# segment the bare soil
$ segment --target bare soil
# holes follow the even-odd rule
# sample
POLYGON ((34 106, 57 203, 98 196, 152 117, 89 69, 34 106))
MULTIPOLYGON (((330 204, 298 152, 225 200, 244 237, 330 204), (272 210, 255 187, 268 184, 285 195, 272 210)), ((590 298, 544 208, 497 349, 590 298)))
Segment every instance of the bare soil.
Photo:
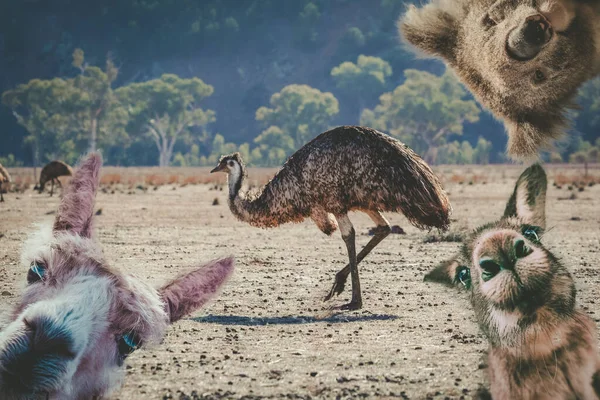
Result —
MULTIPOLYGON (((333 312, 328 307, 346 303, 350 297, 350 281, 343 295, 326 304, 321 301, 332 285, 335 273, 347 263, 346 249, 338 233, 326 238, 310 221, 269 230, 257 229, 235 220, 227 208, 227 189, 211 184, 186 185, 166 183, 158 187, 106 187, 97 197, 97 208, 103 210, 97 218, 98 236, 112 265, 158 285, 186 268, 217 257, 236 255, 237 270, 218 299, 205 308, 172 326, 160 347, 138 351, 127 360, 127 375, 124 385, 111 399, 282 398, 469 398, 486 382, 484 356, 487 345, 476 324, 464 293, 421 281, 425 273, 460 248, 457 242, 424 243, 427 233, 410 226, 401 214, 386 214, 391 224, 400 225, 407 233, 389 235, 360 266, 364 308, 355 312, 333 312)), ((600 272, 600 184, 582 189, 552 186, 554 176, 579 175, 583 170, 562 166, 549 168, 550 181, 547 206, 549 231, 543 241, 570 268, 577 283, 579 305, 600 325, 600 272)), ((522 168, 517 166, 493 166, 485 167, 439 167, 436 172, 442 174, 454 208, 452 230, 462 232, 499 217, 522 168)), ((59 199, 28 190, 5 195, 6 203, 0 203, 0 303, 3 308, 15 303, 27 275, 18 265, 20 246, 34 222, 52 218, 59 199)), ((357 246, 363 246, 369 239, 367 232, 373 223, 362 213, 350 215, 357 231, 357 246)), ((600 176, 599 168, 591 171, 600 176)))

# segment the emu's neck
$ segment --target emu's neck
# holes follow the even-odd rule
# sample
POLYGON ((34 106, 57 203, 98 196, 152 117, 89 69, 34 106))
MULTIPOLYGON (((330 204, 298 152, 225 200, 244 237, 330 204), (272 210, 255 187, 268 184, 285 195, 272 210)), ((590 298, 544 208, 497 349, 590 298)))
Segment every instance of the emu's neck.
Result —
POLYGON ((245 172, 244 168, 240 164, 239 168, 236 168, 230 172, 228 177, 229 195, 228 203, 231 211, 236 217, 238 219, 242 221, 251 223, 254 219, 250 211, 249 212, 251 202, 247 199, 245 194, 240 192, 244 180, 245 172))
POLYGON ((229 198, 228 203, 231 211, 237 219, 248 223, 253 226, 265 228, 275 227, 287 221, 287 219, 274 210, 275 205, 271 203, 264 193, 266 187, 263 187, 262 194, 249 200, 246 193, 240 193, 245 174, 243 167, 238 170, 237 168, 229 173, 228 181, 229 191, 229 198))

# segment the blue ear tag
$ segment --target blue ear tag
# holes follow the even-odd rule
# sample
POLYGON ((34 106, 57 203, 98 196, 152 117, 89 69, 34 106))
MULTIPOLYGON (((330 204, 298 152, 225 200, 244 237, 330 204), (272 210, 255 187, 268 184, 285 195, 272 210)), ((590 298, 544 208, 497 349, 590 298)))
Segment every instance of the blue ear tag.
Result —
POLYGON ((132 349, 136 349, 138 348, 138 344, 136 343, 132 334, 125 334, 127 335, 123 335, 123 339, 126 344, 132 349))
POLYGON ((45 270, 36 264, 33 264, 30 269, 33 272, 42 280, 45 274, 45 270))

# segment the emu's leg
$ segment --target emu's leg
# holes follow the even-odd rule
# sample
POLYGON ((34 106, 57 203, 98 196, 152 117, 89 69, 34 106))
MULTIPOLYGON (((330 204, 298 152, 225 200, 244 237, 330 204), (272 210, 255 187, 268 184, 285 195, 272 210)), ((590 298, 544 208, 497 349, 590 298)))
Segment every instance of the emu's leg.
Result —
MULTIPOLYGON (((367 213, 376 224, 374 236, 360 252, 357 257, 357 263, 360 263, 384 238, 388 236, 391 231, 390 225, 380 211, 368 211, 367 213)), ((334 295, 339 295, 344 289, 345 283, 349 274, 351 271, 351 266, 348 264, 336 274, 335 280, 332 288, 329 293, 325 298, 324 301, 329 301, 334 295)))
POLYGON ((4 202, 3 196, 2 183, 1 181, 0 183, 0 202, 4 202))
POLYGON ((356 310, 362 308, 362 300, 357 261, 355 243, 355 231, 351 222, 346 214, 336 216, 337 221, 344 241, 346 245, 349 259, 350 270, 352 282, 352 297, 351 302, 341 307, 341 309, 352 310, 356 310))

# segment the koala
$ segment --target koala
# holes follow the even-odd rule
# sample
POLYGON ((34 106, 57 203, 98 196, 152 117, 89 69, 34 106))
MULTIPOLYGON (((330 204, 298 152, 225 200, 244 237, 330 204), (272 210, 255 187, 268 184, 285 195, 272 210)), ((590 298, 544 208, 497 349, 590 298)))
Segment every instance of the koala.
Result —
POLYGON ((600 0, 434 0, 422 7, 410 6, 398 23, 400 33, 404 40, 425 54, 443 59, 453 70, 479 101, 504 122, 509 138, 507 152, 513 159, 532 158, 538 150, 561 136, 568 126, 567 111, 575 106, 574 99, 578 89, 582 84, 600 73, 600 0))
MULTIPOLYGON (((539 164, 534 164, 522 173, 501 219, 478 228, 464 241, 461 253, 436 267, 425 276, 425 280, 460 287, 468 292, 479 326, 489 341, 488 364, 491 397, 495 400, 525 399, 600 400, 600 358, 596 336, 596 324, 576 305, 576 289, 571 274, 556 256, 543 245, 543 236, 545 225, 545 202, 547 183, 545 172, 539 164)), ((490 398, 486 389, 478 393, 480 399, 490 398)))

